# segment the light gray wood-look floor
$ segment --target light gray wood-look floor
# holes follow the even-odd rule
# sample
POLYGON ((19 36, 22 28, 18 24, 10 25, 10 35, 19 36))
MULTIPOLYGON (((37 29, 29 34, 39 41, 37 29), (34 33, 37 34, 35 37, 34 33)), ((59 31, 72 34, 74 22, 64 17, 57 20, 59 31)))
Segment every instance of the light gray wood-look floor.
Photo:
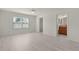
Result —
POLYGON ((0 40, 0 51, 71 51, 75 50, 75 51, 79 50, 79 43, 71 41, 72 40, 63 39, 55 37, 53 37, 41 34, 42 33, 32 33, 28 34, 23 34, 11 36, 1 37, 0 40))

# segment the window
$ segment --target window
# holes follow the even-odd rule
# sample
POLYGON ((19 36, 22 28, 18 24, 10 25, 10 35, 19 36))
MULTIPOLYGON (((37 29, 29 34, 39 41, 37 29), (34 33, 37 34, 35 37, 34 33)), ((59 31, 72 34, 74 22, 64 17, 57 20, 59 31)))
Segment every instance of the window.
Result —
POLYGON ((13 25, 15 29, 25 28, 29 28, 29 19, 24 17, 14 17, 13 20, 13 25))

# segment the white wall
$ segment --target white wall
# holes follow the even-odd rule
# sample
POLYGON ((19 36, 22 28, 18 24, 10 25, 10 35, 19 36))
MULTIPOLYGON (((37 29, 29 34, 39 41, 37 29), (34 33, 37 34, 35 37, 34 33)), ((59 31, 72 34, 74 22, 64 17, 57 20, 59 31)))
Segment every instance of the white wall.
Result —
POLYGON ((43 19, 43 33, 51 36, 56 36, 56 17, 53 15, 45 15, 43 19))
POLYGON ((75 41, 79 42, 79 26, 78 28, 79 22, 79 9, 68 9, 67 11, 69 14, 69 27, 68 31, 69 29, 68 35, 69 39, 75 41))
POLYGON ((9 35, 18 34, 23 33, 36 32, 36 16, 23 14, 14 12, 4 11, 0 10, 0 36, 9 35), (29 28, 27 29, 21 29, 17 30, 19 29, 14 29, 13 26, 13 22, 12 24, 13 17, 15 17, 16 16, 22 16, 20 17, 24 16, 22 17, 28 17, 29 19, 29 28))
POLYGON ((68 14, 69 17, 68 22, 68 39, 71 40, 79 42, 79 9, 69 9, 65 8, 67 9, 52 9, 51 11, 49 10, 45 13, 41 12, 43 13, 39 13, 43 16, 44 21, 43 26, 44 27, 43 30, 44 32, 43 33, 48 35, 55 36, 56 36, 56 15, 60 13, 62 14, 63 13, 68 14))

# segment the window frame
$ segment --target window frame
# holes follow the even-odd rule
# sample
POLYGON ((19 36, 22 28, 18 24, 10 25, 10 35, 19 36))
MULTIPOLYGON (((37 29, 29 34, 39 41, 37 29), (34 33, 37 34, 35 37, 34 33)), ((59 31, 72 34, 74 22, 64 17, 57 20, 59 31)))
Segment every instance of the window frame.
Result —
POLYGON ((13 22, 13 27, 14 29, 26 29, 29 28, 29 18, 26 17, 19 17, 19 16, 13 17, 12 23, 13 22), (21 19, 19 22, 16 22, 17 18, 20 18, 21 19), (24 24, 27 25, 26 27, 23 27, 24 24), (21 27, 20 28, 18 26, 21 25, 21 27), (17 28, 16 25, 18 25, 17 28), (26 20, 24 21, 24 20, 26 20), (26 21, 26 22, 25 21, 26 21), (24 22, 25 22, 25 23, 24 22))

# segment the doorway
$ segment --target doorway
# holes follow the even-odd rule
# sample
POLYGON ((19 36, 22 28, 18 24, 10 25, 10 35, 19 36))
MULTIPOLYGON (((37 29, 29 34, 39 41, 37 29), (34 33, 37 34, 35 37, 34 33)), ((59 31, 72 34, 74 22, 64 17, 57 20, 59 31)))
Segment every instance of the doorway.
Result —
POLYGON ((68 23, 67 25, 68 16, 64 14, 65 15, 58 15, 57 18, 57 35, 62 35, 67 36, 67 27, 68 23))
POLYGON ((39 22, 39 32, 43 32, 43 17, 40 17, 39 22))

